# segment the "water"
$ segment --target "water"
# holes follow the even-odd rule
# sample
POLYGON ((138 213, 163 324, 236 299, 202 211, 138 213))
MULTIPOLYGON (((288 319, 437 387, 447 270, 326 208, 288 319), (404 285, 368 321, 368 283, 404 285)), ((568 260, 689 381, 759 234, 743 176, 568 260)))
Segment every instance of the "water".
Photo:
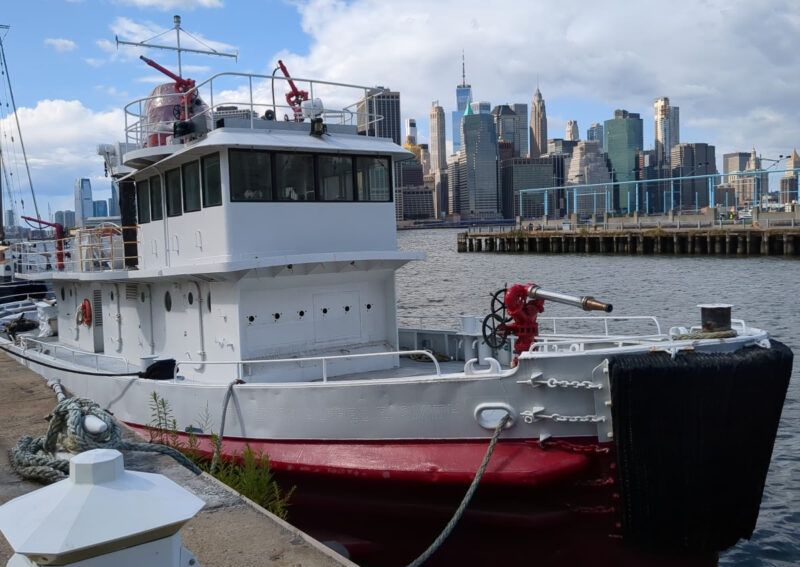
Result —
MULTIPOLYGON (((489 312, 490 294, 510 284, 534 282, 543 287, 577 295, 589 295, 614 304, 614 315, 655 315, 664 327, 699 324, 699 303, 733 303, 732 317, 767 330, 777 339, 788 345, 795 353, 794 368, 767 479, 756 529, 751 541, 743 541, 723 554, 720 560, 721 566, 786 567, 800 565, 800 370, 800 276, 800 261, 776 257, 756 258, 692 257, 639 257, 603 255, 539 255, 531 254, 457 253, 456 248, 457 230, 421 230, 398 232, 399 249, 427 252, 427 262, 411 262, 397 272, 398 308, 400 314, 450 315, 459 314, 483 315, 489 312)), ((567 306, 548 303, 544 315, 568 316, 582 313, 567 306)))

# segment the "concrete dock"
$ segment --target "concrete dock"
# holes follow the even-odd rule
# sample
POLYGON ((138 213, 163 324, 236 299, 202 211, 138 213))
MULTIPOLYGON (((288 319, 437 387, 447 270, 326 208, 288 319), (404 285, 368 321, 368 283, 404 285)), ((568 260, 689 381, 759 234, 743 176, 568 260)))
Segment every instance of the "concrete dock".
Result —
MULTIPOLYGON (((312 538, 231 490, 206 473, 196 476, 169 457, 148 453, 124 452, 125 469, 163 474, 204 500, 206 505, 181 531, 184 546, 194 554, 202 567, 253 567, 260 566, 295 567, 339 567, 356 565, 312 538)), ((44 435, 48 426, 47 417, 57 403, 55 394, 42 378, 0 352, 0 504, 37 489, 43 485, 21 479, 11 470, 7 453, 22 435, 44 435)), ((13 552, 4 538, 0 538, 0 565, 6 565, 13 552)), ((143 441, 123 425, 124 437, 137 441, 143 441)))

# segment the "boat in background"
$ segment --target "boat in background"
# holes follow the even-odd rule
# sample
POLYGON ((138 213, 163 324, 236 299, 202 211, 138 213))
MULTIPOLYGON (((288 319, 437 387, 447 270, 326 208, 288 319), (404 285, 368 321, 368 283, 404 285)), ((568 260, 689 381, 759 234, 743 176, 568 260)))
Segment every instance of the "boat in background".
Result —
POLYGON ((1 350, 48 379, 58 379, 74 395, 90 398, 142 433, 152 421, 152 396, 168 401, 181 439, 194 435, 209 456, 219 434, 223 457, 235 458, 248 446, 269 455, 271 466, 283 481, 297 485, 289 520, 318 539, 339 541, 358 562, 394 565, 413 559, 439 534, 493 447, 479 490, 452 536, 427 564, 486 565, 535 555, 537 565, 714 565, 719 551, 752 535, 791 369, 792 352, 760 329, 731 318, 729 306, 708 306, 684 328, 663 329, 653 317, 599 316, 544 320, 545 300, 571 304, 583 310, 612 311, 608 304, 523 283, 495 292, 484 317, 463 317, 457 329, 398 328, 395 270, 423 255, 397 250, 393 167, 412 153, 374 134, 382 89, 291 77, 282 77, 222 72, 199 84, 165 70, 173 81, 126 106, 125 142, 100 147, 119 186, 122 225, 80 229, 56 243, 64 261, 39 263, 21 247, 14 250, 32 271, 18 276, 51 282, 58 301, 58 336, 21 335, 0 341, 1 350), (287 82, 286 105, 264 94, 274 80, 287 82))

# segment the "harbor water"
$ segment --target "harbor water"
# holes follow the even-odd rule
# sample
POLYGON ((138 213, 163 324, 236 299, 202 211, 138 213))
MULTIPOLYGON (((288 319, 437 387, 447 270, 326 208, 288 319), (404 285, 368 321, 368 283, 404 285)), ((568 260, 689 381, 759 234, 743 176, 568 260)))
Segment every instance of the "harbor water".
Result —
MULTIPOLYGON (((490 309, 491 294, 508 285, 533 282, 545 288, 576 295, 590 295, 614 305, 614 315, 652 315, 658 317, 663 329, 699 324, 701 303, 728 303, 733 305, 732 318, 766 330, 793 350, 795 358, 792 380, 784 407, 755 533, 750 541, 743 541, 721 555, 721 566, 784 567, 800 565, 800 335, 800 261, 795 258, 769 257, 741 258, 682 256, 651 256, 559 254, 541 255, 482 253, 457 253, 457 229, 398 231, 398 243, 401 250, 427 252, 427 261, 407 264, 397 272, 398 310, 401 325, 418 323, 404 317, 434 317, 466 314, 484 316, 490 309)), ((572 316, 582 314, 569 306, 548 303, 542 316, 572 316)), ((758 417, 743 415, 742 419, 750 420, 758 417)))

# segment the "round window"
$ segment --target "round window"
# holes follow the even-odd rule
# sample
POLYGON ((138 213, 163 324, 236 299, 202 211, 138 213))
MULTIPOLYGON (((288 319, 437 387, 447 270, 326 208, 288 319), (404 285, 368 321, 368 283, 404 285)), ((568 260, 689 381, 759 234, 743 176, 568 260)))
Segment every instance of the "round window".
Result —
POLYGON ((192 292, 189 292, 187 298, 189 306, 190 305, 192 305, 194 300, 192 292))

